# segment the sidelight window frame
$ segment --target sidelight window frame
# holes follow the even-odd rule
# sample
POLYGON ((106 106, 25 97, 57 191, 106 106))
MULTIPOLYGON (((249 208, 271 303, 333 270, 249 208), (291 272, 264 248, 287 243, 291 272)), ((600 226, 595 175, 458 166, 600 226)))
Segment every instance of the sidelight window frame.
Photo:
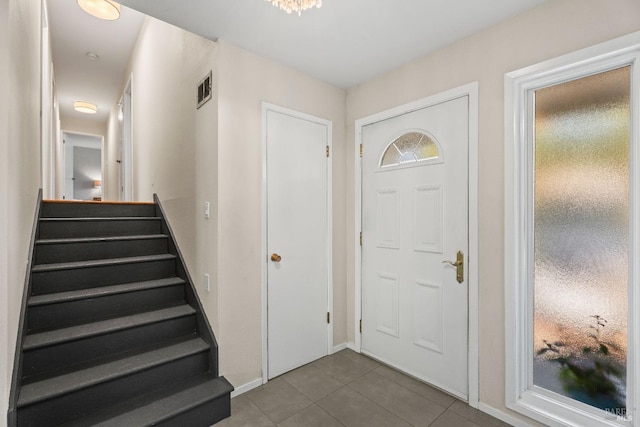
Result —
POLYGON ((632 34, 506 74, 504 82, 505 94, 505 248, 504 252, 505 272, 505 377, 506 407, 548 425, 569 426, 636 426, 640 420, 638 404, 640 393, 640 318, 640 32, 632 34), (621 417, 533 385, 533 267, 534 259, 533 248, 534 134, 534 94, 536 90, 625 66, 631 66, 630 197, 630 218, 628 310, 627 417, 621 417))

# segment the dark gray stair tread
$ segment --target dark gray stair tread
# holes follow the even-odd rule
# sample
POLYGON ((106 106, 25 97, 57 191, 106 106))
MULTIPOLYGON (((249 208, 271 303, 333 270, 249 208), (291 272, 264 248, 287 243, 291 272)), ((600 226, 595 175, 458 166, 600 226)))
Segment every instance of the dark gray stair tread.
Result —
POLYGON ((64 244, 79 243, 110 242, 117 241, 164 239, 169 237, 164 234, 153 234, 149 235, 145 234, 145 235, 118 236, 110 237, 97 237, 75 238, 46 239, 36 240, 36 245, 64 244))
POLYGON ((96 322, 90 323, 44 332, 33 334, 28 334, 25 338, 23 345, 23 351, 32 350, 50 345, 63 343, 84 338, 108 333, 144 325, 194 314, 195 310, 189 305, 184 304, 178 306, 127 316, 96 322))
POLYGON ((175 259, 175 256, 171 254, 158 254, 154 255, 148 255, 132 257, 102 259, 96 260, 78 261, 61 263, 43 264, 36 265, 32 268, 32 272, 37 273, 53 271, 76 269, 108 266, 126 264, 149 262, 175 259))
POLYGON ((133 408, 117 408, 117 415, 109 415, 99 414, 87 420, 82 420, 77 423, 72 423, 67 427, 76 426, 109 427, 136 426, 141 427, 152 426, 160 422, 168 420, 180 414, 220 397, 233 391, 233 386, 223 377, 215 377, 211 374, 205 375, 188 381, 175 387, 154 393, 142 398, 140 402, 133 402, 129 406, 137 405, 133 408))
POLYGON ((103 221, 107 222, 128 221, 158 221, 162 218, 158 217, 138 217, 135 216, 131 217, 58 217, 40 218, 40 222, 98 222, 103 221))
POLYGON ((54 377, 41 381, 23 385, 18 400, 18 406, 21 407, 59 396, 95 385, 130 375, 179 359, 208 350, 210 346, 199 337, 191 340, 139 354, 89 368, 54 377))
POLYGON ((158 288, 184 284, 184 280, 178 277, 168 278, 146 281, 92 288, 33 296, 29 300, 28 305, 31 307, 79 300, 106 296, 118 294, 158 288))

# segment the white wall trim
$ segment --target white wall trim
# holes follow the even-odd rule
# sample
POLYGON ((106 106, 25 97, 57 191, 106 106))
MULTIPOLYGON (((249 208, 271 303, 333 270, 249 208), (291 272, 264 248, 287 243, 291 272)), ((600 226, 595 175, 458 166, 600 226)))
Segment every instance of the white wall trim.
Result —
MULTIPOLYGON (((101 160, 101 178, 102 182, 101 195, 104 199, 105 167, 105 139, 104 135, 94 134, 84 132, 80 132, 61 129, 60 133, 64 142, 64 135, 70 135, 85 136, 98 139, 100 140, 101 160)), ((66 177, 66 157, 65 158, 64 154, 61 160, 60 158, 61 168, 63 172, 62 180, 65 181, 66 177)), ((69 195, 65 194, 64 195, 67 200, 74 200, 73 193, 69 198, 69 195)), ((83 146, 82 144, 78 145, 73 146, 83 146)), ((94 148, 93 146, 88 148, 94 148)), ((65 186, 65 192, 66 190, 66 184, 65 186)))
POLYGON ((348 343, 344 342, 345 343, 342 343, 333 347, 332 351, 330 354, 336 353, 340 351, 344 350, 348 348, 348 343))
POLYGON ((48 8, 46 0, 41 0, 41 14, 40 37, 41 48, 40 63, 41 84, 40 93, 40 101, 41 165, 41 186, 43 190, 43 199, 55 199, 55 157, 56 153, 55 126, 53 122, 54 80, 51 43, 51 36, 49 26, 48 8))
POLYGON ((121 158, 120 168, 124 168, 124 171, 119 170, 119 186, 117 194, 122 201, 135 201, 135 189, 133 176, 134 162, 134 96, 133 92, 134 86, 134 77, 132 72, 128 77, 121 99, 122 104, 121 108, 125 109, 123 120, 120 124, 120 131, 123 145, 119 154, 121 158), (125 106, 128 94, 128 101, 129 99, 128 110, 125 106), (128 130, 127 127, 127 119, 128 121, 128 130))
POLYGON ((477 409, 479 401, 479 306, 479 270, 478 262, 479 256, 478 187, 478 82, 473 82, 447 91, 356 120, 355 125, 355 145, 354 184, 355 210, 353 243, 355 251, 354 264, 355 277, 354 320, 355 343, 348 346, 357 352, 361 352, 361 337, 359 326, 361 318, 362 278, 361 264, 362 260, 362 248, 359 241, 359 234, 362 228, 361 222, 362 212, 362 159, 360 155, 360 145, 362 141, 362 128, 367 125, 463 96, 469 96, 469 196, 469 219, 468 314, 469 318, 468 323, 468 404, 477 409))
POLYGON ((268 260, 267 243, 267 125, 267 113, 271 111, 319 124, 325 126, 327 130, 327 143, 330 151, 330 155, 327 161, 327 283, 327 310, 330 314, 331 321, 327 325, 327 354, 334 353, 333 338, 334 321, 333 304, 333 211, 332 171, 333 167, 332 122, 328 120, 262 101, 262 108, 262 225, 261 229, 262 248, 261 252, 262 258, 261 266, 262 280, 262 383, 268 383, 268 277, 267 264, 268 260))
POLYGON ((640 266, 640 198, 637 193, 640 188, 640 118, 640 31, 629 35, 505 74, 505 143, 504 147, 505 195, 505 251, 504 255, 505 273, 504 291, 505 295, 505 390, 507 407, 546 424, 564 426, 611 426, 632 425, 631 421, 619 421, 602 411, 582 403, 531 385, 531 356, 533 352, 530 276, 527 257, 532 230, 526 204, 532 200, 529 194, 532 173, 530 163, 531 138, 528 123, 531 117, 527 117, 533 91, 539 88, 632 64, 632 123, 630 160, 635 165, 631 169, 631 215, 634 231, 630 241, 630 267, 635 276, 629 276, 628 361, 627 399, 632 418, 637 419, 640 381, 637 377, 640 366, 640 294, 638 290, 640 266))
POLYGON ((350 342, 349 341, 345 347, 353 351, 360 353, 360 348, 357 348, 355 344, 350 342))
POLYGON ((509 415, 504 412, 497 409, 484 403, 480 402, 478 406, 479 410, 514 427, 530 427, 534 425, 527 422, 509 415))
POLYGON ((233 398, 243 394, 250 391, 263 385, 263 379, 261 378, 257 378, 249 382, 239 386, 235 388, 233 392, 231 392, 231 398, 233 398))

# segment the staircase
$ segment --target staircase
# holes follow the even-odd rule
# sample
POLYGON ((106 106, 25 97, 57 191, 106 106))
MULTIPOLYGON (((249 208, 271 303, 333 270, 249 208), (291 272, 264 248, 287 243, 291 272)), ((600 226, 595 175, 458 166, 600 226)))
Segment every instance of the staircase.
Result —
POLYGON ((161 207, 156 196, 156 203, 123 204, 119 203, 41 202, 32 244, 33 251, 23 310, 9 412, 9 426, 99 426, 103 427, 172 426, 209 426, 230 415, 230 393, 234 388, 218 373, 218 355, 216 342, 161 207))

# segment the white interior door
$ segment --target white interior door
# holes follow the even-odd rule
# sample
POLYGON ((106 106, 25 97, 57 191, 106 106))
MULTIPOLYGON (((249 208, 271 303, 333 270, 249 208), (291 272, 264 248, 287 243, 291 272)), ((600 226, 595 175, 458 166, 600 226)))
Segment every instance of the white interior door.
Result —
POLYGON ((73 157, 73 148, 74 144, 68 134, 63 133, 64 157, 64 193, 63 198, 69 200, 74 199, 73 188, 74 180, 73 171, 74 160, 73 157))
POLYGON ((267 281, 268 375, 269 379, 324 356, 328 353, 328 325, 327 321, 328 303, 328 193, 327 189, 328 163, 326 152, 329 125, 297 117, 280 111, 266 110, 267 230, 267 281))
POLYGON ((121 113, 121 133, 120 156, 120 182, 119 184, 120 188, 119 197, 121 201, 133 201, 133 148, 132 123, 133 119, 132 106, 132 82, 130 78, 127 84, 122 98, 121 113))
POLYGON ((462 398, 468 398, 468 290, 467 286, 468 246, 468 176, 469 98, 464 96, 363 127, 362 226, 363 235, 362 266, 362 351, 462 398), (450 264, 459 262, 460 267, 450 264))

